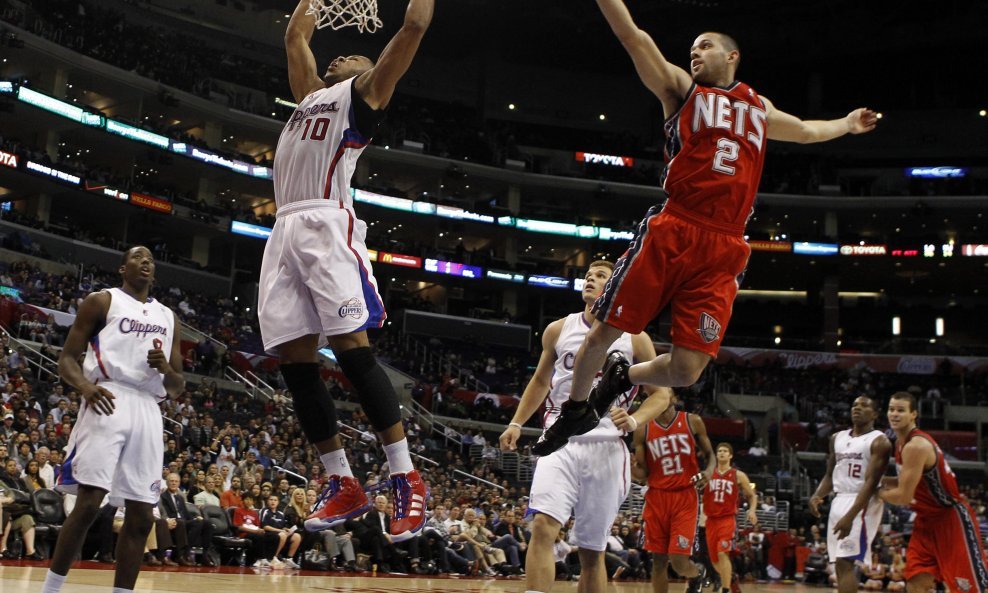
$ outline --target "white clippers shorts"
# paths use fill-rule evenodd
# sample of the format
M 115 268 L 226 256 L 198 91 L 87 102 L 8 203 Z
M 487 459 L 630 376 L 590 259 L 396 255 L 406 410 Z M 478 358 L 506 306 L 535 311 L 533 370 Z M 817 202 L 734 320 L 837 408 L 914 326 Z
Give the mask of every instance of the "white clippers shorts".
M 383 325 L 386 316 L 365 244 L 367 225 L 347 209 L 341 209 L 338 202 L 325 200 L 307 200 L 288 204 L 279 208 L 275 225 L 265 247 L 260 275 L 258 314 L 264 349 L 274 355 L 278 345 L 306 335 L 319 334 L 319 348 L 327 344 L 325 336 L 345 334 Z
M 115 409 L 111 415 L 99 415 L 85 402 L 81 405 L 77 422 L 72 431 L 66 448 L 66 456 L 55 490 L 76 495 L 79 484 L 108 490 L 110 505 L 121 507 L 128 500 L 157 504 L 160 497 L 164 447 L 162 418 L 156 397 L 125 384 L 112 382 L 99 384 L 113 394 Z
M 529 514 L 542 513 L 565 525 L 571 516 L 576 518 L 569 541 L 581 548 L 604 552 L 612 524 L 630 490 L 630 455 L 623 441 L 615 439 L 603 441 L 570 442 L 555 452 L 538 460 L 534 474 L 529 504 Z
M 827 529 L 827 540 L 828 553 L 830 562 L 834 562 L 838 559 L 845 559 L 864 562 L 867 566 L 871 561 L 871 546 L 876 536 L 882 520 L 884 509 L 884 504 L 878 497 L 873 497 L 864 511 L 854 518 L 851 531 L 846 538 L 839 540 L 833 532 L 834 527 L 853 505 L 857 493 L 836 494 L 832 500 Z

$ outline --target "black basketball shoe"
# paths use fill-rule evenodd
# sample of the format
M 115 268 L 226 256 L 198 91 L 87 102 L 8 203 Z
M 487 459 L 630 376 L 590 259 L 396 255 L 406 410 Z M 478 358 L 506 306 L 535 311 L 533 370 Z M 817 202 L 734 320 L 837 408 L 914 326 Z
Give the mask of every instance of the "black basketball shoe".
M 546 456 L 554 452 L 566 444 L 570 437 L 579 434 L 583 434 L 593 429 L 599 422 L 599 418 L 589 399 L 585 401 L 568 400 L 562 404 L 560 415 L 556 421 L 544 434 L 544 438 L 532 447 L 532 453 L 539 456 Z
M 604 417 L 617 396 L 630 390 L 633 386 L 628 377 L 628 373 L 631 364 L 620 351 L 615 350 L 609 353 L 602 369 L 602 374 L 599 380 L 591 391 L 589 399 L 593 406 L 599 419 Z

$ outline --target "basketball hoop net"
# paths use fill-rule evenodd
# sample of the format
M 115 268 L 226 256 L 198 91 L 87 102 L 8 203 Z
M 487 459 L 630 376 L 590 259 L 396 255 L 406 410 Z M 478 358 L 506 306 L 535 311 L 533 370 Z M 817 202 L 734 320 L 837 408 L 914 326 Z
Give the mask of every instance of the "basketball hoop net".
M 377 15 L 377 0 L 309 0 L 309 8 L 306 14 L 312 14 L 317 18 L 316 27 L 320 29 L 330 27 L 334 30 L 349 26 L 356 26 L 359 32 L 373 33 L 383 24 Z

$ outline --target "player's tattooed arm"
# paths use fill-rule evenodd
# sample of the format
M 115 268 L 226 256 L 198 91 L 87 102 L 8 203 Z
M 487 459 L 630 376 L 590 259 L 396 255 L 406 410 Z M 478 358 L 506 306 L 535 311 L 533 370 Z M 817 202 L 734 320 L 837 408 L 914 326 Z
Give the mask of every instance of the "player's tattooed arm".
M 907 505 L 912 502 L 917 487 L 927 466 L 932 466 L 936 461 L 936 453 L 931 443 L 926 438 L 914 438 L 904 446 L 901 452 L 902 461 L 899 472 L 897 483 L 893 486 L 879 490 L 879 497 L 890 504 L 899 505 Z
M 99 415 L 111 415 L 115 408 L 113 394 L 103 387 L 96 385 L 85 377 L 80 361 L 85 354 L 89 341 L 104 327 L 112 296 L 109 292 L 101 291 L 88 295 L 81 305 L 67 337 L 58 361 L 59 374 L 62 380 L 79 390 L 81 396 L 92 410 Z
M 827 461 L 827 467 L 824 475 L 816 490 L 809 500 L 809 505 L 811 513 L 816 517 L 820 517 L 820 513 L 819 508 L 823 503 L 826 497 L 832 492 L 833 488 L 832 478 L 834 469 L 836 465 L 836 459 L 834 446 L 836 433 L 829 438 L 829 451 Z

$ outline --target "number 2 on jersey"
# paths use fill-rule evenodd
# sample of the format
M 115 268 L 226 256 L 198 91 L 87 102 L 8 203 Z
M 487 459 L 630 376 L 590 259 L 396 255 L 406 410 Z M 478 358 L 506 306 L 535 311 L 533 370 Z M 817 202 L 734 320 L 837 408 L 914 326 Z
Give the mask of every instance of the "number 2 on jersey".
M 739 145 L 736 141 L 726 138 L 720 138 L 717 144 L 718 150 L 714 155 L 712 170 L 729 175 L 734 175 L 736 168 L 726 163 L 735 162 L 739 156 Z
M 331 120 L 328 118 L 321 118 L 315 118 L 315 125 L 312 125 L 312 118 L 305 119 L 305 125 L 301 139 L 304 140 L 308 139 L 311 140 L 320 141 L 324 140 L 327 134 Z M 311 126 L 311 136 L 307 137 L 310 131 Z

